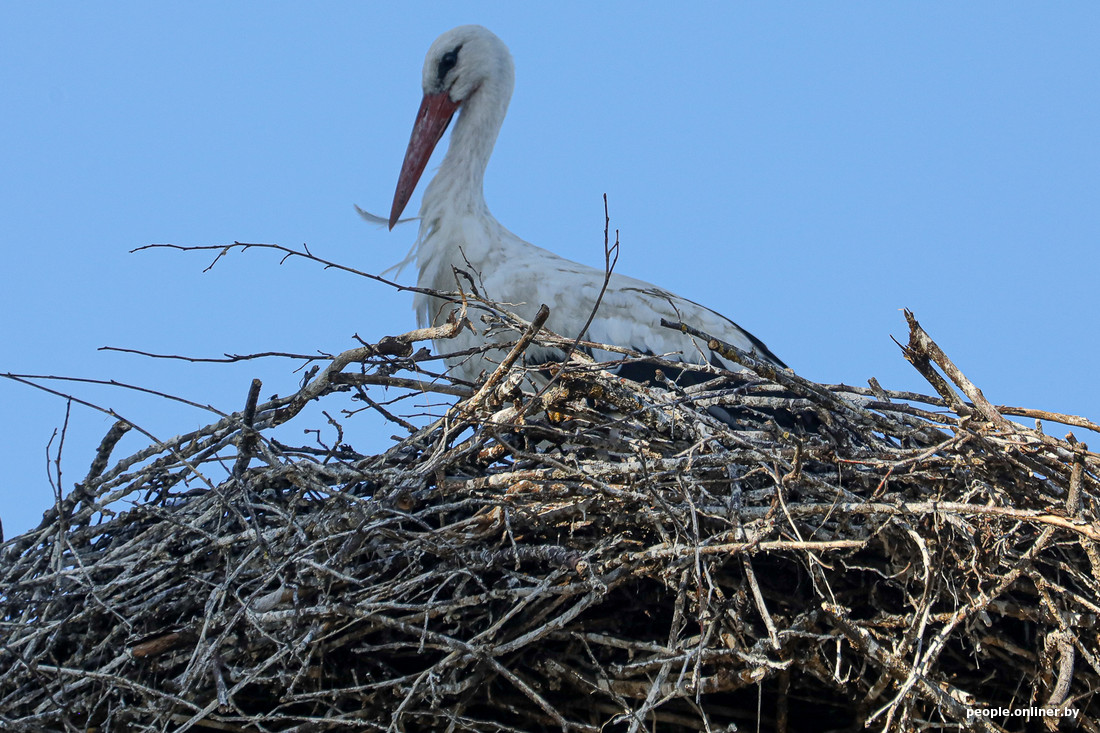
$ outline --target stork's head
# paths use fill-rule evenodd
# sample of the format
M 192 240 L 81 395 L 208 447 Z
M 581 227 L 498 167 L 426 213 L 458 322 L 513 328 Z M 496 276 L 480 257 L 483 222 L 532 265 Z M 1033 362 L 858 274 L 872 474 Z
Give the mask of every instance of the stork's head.
M 426 55 L 423 73 L 423 91 L 426 96 L 446 92 L 449 98 L 455 105 L 459 105 L 484 84 L 498 82 L 513 76 L 513 65 L 510 53 L 504 43 L 494 34 L 484 27 L 476 25 L 465 25 L 450 30 L 435 40 Z
M 423 72 L 423 98 L 409 142 L 391 209 L 389 225 L 392 229 L 408 202 L 436 145 L 441 138 L 459 107 L 476 96 L 507 107 L 514 81 L 514 67 L 509 50 L 497 36 L 482 26 L 466 25 L 449 30 L 434 41 L 426 55 Z

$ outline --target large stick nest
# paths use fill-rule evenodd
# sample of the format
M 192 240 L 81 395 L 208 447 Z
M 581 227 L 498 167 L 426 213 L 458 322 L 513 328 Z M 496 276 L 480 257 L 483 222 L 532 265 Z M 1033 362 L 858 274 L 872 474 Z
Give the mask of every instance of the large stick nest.
M 3 545 L 0 603 L 6 641 L 0 648 L 0 724 L 7 730 L 448 730 L 459 731 L 1006 730 L 1059 727 L 1058 719 L 976 715 L 981 708 L 1072 707 L 1083 730 L 1100 730 L 1093 692 L 1100 687 L 1098 509 L 1100 458 L 1071 436 L 1061 440 L 1004 418 L 1009 413 L 1097 429 L 1079 418 L 992 406 L 912 320 L 906 354 L 939 396 L 815 384 L 731 351 L 751 372 L 712 371 L 716 381 L 694 388 L 644 386 L 618 379 L 586 359 L 582 342 L 567 363 L 535 373 L 524 368 L 522 354 L 531 343 L 567 348 L 573 344 L 496 310 L 499 329 L 512 329 L 513 359 L 477 386 L 425 375 L 433 357 L 411 344 L 455 331 L 462 322 L 364 345 L 333 358 L 293 396 L 257 404 L 258 383 L 245 410 L 110 465 L 109 454 L 128 424 L 115 425 L 88 475 L 34 530 Z M 364 456 L 342 443 L 325 450 L 287 446 L 269 435 L 314 400 L 344 401 L 348 392 L 411 431 L 381 455 Z M 443 417 L 417 430 L 379 403 L 403 390 L 445 392 L 464 398 Z M 711 417 L 717 403 L 738 417 L 733 426 Z

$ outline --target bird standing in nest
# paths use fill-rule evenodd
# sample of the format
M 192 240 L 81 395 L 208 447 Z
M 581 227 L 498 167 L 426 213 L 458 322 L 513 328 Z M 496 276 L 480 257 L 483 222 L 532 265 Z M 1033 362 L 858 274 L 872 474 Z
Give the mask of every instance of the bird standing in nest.
M 398 222 L 438 142 L 457 113 L 446 156 L 423 196 L 418 239 L 404 264 L 416 257 L 419 287 L 444 291 L 456 288 L 455 268 L 470 274 L 483 297 L 513 305 L 515 313 L 531 321 L 542 302 L 551 307 L 547 328 L 570 338 L 579 336 L 604 292 L 585 336 L 590 341 L 618 346 L 692 365 L 709 364 L 733 370 L 741 368 L 710 349 L 706 341 L 660 325 L 662 319 L 684 322 L 777 366 L 786 366 L 758 339 L 721 314 L 644 281 L 613 273 L 604 288 L 607 272 L 566 259 L 517 237 L 494 218 L 485 203 L 483 185 L 485 172 L 514 88 L 514 67 L 510 51 L 497 36 L 479 25 L 462 25 L 443 34 L 429 48 L 423 70 L 423 96 L 401 170 L 388 222 L 390 229 Z M 491 371 L 505 352 L 495 350 L 474 356 L 454 357 L 449 364 L 455 376 L 474 382 L 482 371 Z M 421 326 L 442 324 L 450 313 L 445 302 L 429 295 L 416 294 L 415 306 Z M 466 331 L 436 349 L 458 351 L 483 345 L 485 335 Z M 560 360 L 565 353 L 547 347 L 533 347 L 527 351 L 528 364 Z M 653 368 L 634 363 L 621 366 L 620 375 L 637 379 L 653 375 Z M 591 355 L 602 362 L 616 357 L 598 349 Z M 696 372 L 693 384 L 705 376 Z

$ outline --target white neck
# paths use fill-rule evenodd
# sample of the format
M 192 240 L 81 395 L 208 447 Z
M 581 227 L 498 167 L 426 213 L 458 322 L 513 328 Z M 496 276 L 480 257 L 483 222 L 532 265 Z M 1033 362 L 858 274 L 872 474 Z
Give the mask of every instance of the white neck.
M 463 101 L 452 129 L 448 150 L 438 171 L 425 191 L 420 211 L 421 221 L 421 241 L 428 239 L 425 235 L 451 217 L 472 215 L 492 218 L 484 199 L 484 177 L 486 168 L 508 108 L 514 82 L 514 73 L 509 62 Z

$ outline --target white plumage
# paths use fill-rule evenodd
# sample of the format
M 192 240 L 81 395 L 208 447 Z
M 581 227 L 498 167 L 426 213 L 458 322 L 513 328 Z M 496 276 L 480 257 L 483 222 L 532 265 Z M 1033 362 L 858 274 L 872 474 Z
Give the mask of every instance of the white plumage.
M 606 276 L 604 271 L 567 260 L 515 236 L 490 214 L 483 195 L 484 173 L 514 89 L 514 67 L 510 52 L 500 39 L 483 27 L 468 24 L 446 32 L 435 41 L 427 53 L 423 74 L 424 96 L 406 154 L 389 221 L 390 229 L 397 222 L 434 148 L 454 114 L 458 113 L 446 156 L 423 196 L 418 239 L 414 247 L 421 288 L 456 290 L 453 266 L 472 274 L 482 297 L 513 304 L 515 313 L 530 320 L 543 302 L 552 310 L 546 327 L 566 337 L 576 337 L 590 316 Z M 780 366 L 785 366 L 758 339 L 717 313 L 646 282 L 614 273 L 585 338 L 693 364 L 714 363 L 733 369 L 740 368 L 712 353 L 704 342 L 660 325 L 661 318 L 684 322 Z M 421 326 L 442 324 L 452 308 L 438 299 L 418 293 L 414 303 Z M 450 366 L 459 377 L 473 381 L 483 371 L 493 370 L 501 352 L 489 352 L 485 356 L 455 360 Z M 481 345 L 485 334 L 464 331 L 458 338 L 435 344 L 444 353 Z M 528 351 L 529 359 L 553 359 L 553 354 Z M 614 358 L 611 354 L 596 352 L 596 359 Z

